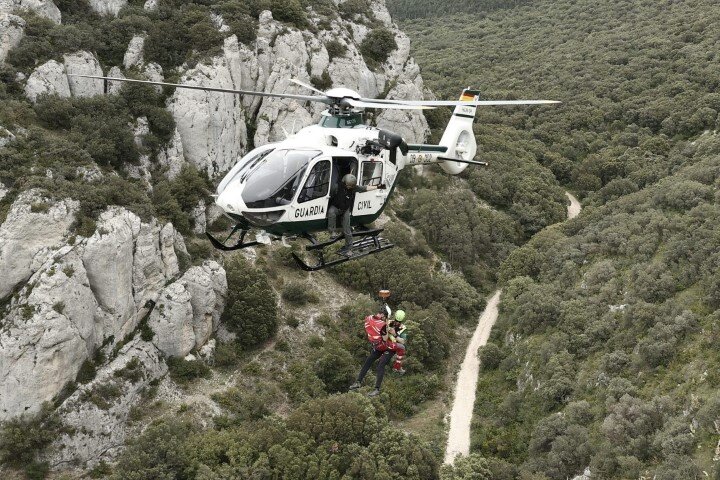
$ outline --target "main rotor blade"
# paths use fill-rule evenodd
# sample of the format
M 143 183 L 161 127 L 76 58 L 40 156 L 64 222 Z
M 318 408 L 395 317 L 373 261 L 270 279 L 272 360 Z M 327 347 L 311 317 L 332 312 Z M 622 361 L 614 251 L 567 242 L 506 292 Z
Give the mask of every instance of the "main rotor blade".
M 294 83 L 298 85 L 313 91 L 321 95 L 326 95 L 326 93 L 314 87 L 294 78 L 290 78 L 289 80 Z
M 400 104 L 380 103 L 376 101 L 368 99 L 357 100 L 349 98 L 343 98 L 342 102 L 358 108 L 367 108 L 390 109 L 420 110 L 433 109 L 433 106 Z
M 397 105 L 419 105 L 431 107 L 446 106 L 489 106 L 512 105 L 525 105 L 554 104 L 561 103 L 560 101 L 550 100 L 493 100 L 471 101 L 421 101 L 405 100 L 369 99 L 361 98 L 360 101 L 369 101 Z
M 111 77 L 98 76 L 74 74 L 66 74 L 69 76 L 107 80 L 108 81 L 115 81 L 174 87 L 179 88 L 237 94 L 281 98 L 288 98 L 305 101 L 321 102 L 327 104 L 332 104 L 332 101 L 326 97 L 298 95 L 292 94 L 278 93 L 260 92 L 244 90 L 227 89 L 212 87 L 207 87 L 183 84 L 179 84 L 132 79 L 115 78 Z

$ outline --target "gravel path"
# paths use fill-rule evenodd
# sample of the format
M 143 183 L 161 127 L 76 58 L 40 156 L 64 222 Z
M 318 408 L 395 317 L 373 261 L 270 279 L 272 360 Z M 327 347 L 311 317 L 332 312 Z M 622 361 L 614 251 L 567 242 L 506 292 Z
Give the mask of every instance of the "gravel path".
M 460 369 L 456 386 L 453 406 L 450 416 L 450 426 L 445 458 L 445 463 L 452 464 L 457 454 L 468 455 L 470 444 L 470 430 L 480 363 L 477 353 L 479 347 L 485 345 L 489 337 L 491 329 L 498 317 L 498 305 L 501 291 L 497 290 L 489 300 L 485 309 L 480 318 L 477 326 L 466 352 L 465 357 Z
M 570 201 L 570 205 L 568 207 L 568 219 L 572 219 L 578 216 L 581 210 L 581 205 L 575 196 L 570 193 L 566 191 L 565 194 Z
M 451 465 L 458 454 L 468 455 L 470 446 L 470 432 L 480 363 L 477 353 L 479 347 L 485 345 L 489 337 L 491 329 L 497 319 L 499 302 L 501 290 L 497 290 L 489 300 L 485 309 L 481 316 L 468 348 L 459 372 L 455 391 L 453 407 L 450 416 L 450 425 L 444 463 Z M 574 218 L 581 212 L 581 204 L 571 193 L 565 192 L 570 202 L 568 209 L 568 219 Z

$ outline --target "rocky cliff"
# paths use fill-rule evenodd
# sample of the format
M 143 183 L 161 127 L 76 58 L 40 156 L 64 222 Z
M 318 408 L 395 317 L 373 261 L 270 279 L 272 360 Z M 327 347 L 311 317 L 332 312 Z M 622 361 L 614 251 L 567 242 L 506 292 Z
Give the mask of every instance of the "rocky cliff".
M 418 66 L 410 56 L 409 40 L 391 21 L 384 2 L 373 2 L 372 14 L 379 23 L 393 32 L 398 47 L 391 52 L 387 61 L 373 70 L 369 67 L 359 50 L 359 45 L 370 31 L 368 26 L 339 18 L 332 20 L 331 28 L 320 30 L 315 23 L 312 30 L 298 30 L 274 19 L 269 10 L 260 15 L 256 40 L 250 45 L 241 44 L 234 34 L 226 38 L 220 55 L 210 58 L 194 67 L 180 70 L 181 83 L 235 89 L 292 93 L 310 93 L 288 80 L 296 78 L 310 84 L 312 77 L 319 78 L 328 73 L 334 87 L 343 86 L 358 91 L 362 96 L 415 99 L 423 98 L 424 87 Z M 236 160 L 247 151 L 249 145 L 260 145 L 283 138 L 286 133 L 295 131 L 316 121 L 323 108 L 321 104 L 310 104 L 288 99 L 245 97 L 229 94 L 177 89 L 166 107 L 173 113 L 177 126 L 177 139 L 161 155 L 177 168 L 187 161 L 215 178 L 227 171 Z M 27 97 L 33 101 L 43 94 L 87 96 L 103 93 L 103 86 L 101 81 L 67 78 L 66 73 L 100 75 L 104 72 L 93 53 L 76 52 L 65 56 L 62 63 L 52 60 L 36 68 L 27 81 L 25 89 Z M 398 132 L 410 142 L 421 142 L 428 133 L 427 124 L 422 114 L 416 111 L 388 111 L 380 112 L 376 120 L 378 125 Z M 122 67 L 139 69 L 148 79 L 162 81 L 163 74 L 161 66 L 143 61 L 143 36 L 137 34 L 129 43 Z M 92 5 L 98 12 L 113 13 L 119 3 L 94 1 Z M 342 56 L 330 57 L 326 46 L 331 41 L 340 43 L 346 50 Z M 114 66 L 105 73 L 123 77 L 121 70 Z M 10 44 L 21 33 L 9 33 L 5 43 Z M 109 89 L 112 93 L 118 87 L 110 82 Z M 248 131 L 247 124 L 255 126 L 254 132 Z M 310 20 L 319 23 L 319 17 Z
M 86 239 L 75 232 L 80 202 L 71 198 L 52 198 L 39 189 L 18 191 L 0 184 L 0 200 L 8 194 L 13 203 L 0 222 L 0 421 L 38 412 L 45 402 L 53 402 L 67 429 L 45 457 L 52 466 L 93 465 L 116 454 L 132 431 L 127 421 L 144 388 L 167 374 L 166 357 L 182 357 L 205 346 L 219 327 L 227 290 L 224 267 L 212 260 L 183 270 L 181 260 L 188 257 L 183 238 L 170 223 L 141 218 L 123 207 L 109 207 L 98 217 L 95 231 Z M 424 87 L 417 66 L 409 55 L 409 39 L 393 25 L 383 2 L 372 2 L 373 18 L 393 32 L 398 47 L 383 64 L 369 67 L 358 48 L 370 29 L 365 25 L 337 17 L 329 28 L 318 29 L 319 16 L 309 14 L 311 25 L 305 31 L 277 21 L 268 10 L 259 16 L 256 41 L 244 45 L 233 35 L 226 37 L 219 53 L 191 67 L 184 65 L 171 75 L 182 83 L 236 89 L 299 93 L 309 93 L 288 80 L 293 77 L 308 83 L 329 74 L 333 86 L 346 86 L 367 97 L 422 98 Z M 218 179 L 253 145 L 262 145 L 316 121 L 322 105 L 177 89 L 166 103 L 177 125 L 172 139 L 155 158 L 167 177 L 175 177 L 187 163 Z M 159 81 L 165 76 L 161 66 L 144 61 L 144 35 L 136 35 L 129 43 L 121 65 L 102 65 L 95 53 L 84 51 L 67 52 L 37 66 L 21 83 L 28 101 L 34 103 L 44 94 L 85 97 L 118 93 L 118 84 L 66 76 L 71 73 L 124 77 L 128 70 Z M 23 37 L 25 8 L 60 24 L 63 15 L 50 0 L 0 0 L 0 64 Z M 381 112 L 376 119 L 377 124 L 400 133 L 409 141 L 422 141 L 429 129 L 421 113 Z M 92 0 L 88 6 L 101 15 L 113 18 L 127 2 L 123 0 Z M 90 382 L 75 384 L 82 367 L 99 359 L 96 376 Z M 0 128 L 0 149 L 25 133 L 10 126 Z M 127 167 L 129 173 L 144 179 L 151 189 L 147 155 L 141 164 Z M 205 204 L 201 202 L 195 210 L 197 233 L 204 232 Z M 344 54 L 331 58 L 327 43 L 336 41 L 346 49 Z M 97 392 L 112 392 L 110 399 L 98 400 Z M 222 18 L 214 18 L 218 30 L 225 29 Z M 140 118 L 132 128 L 139 129 L 148 120 Z M 156 8 L 150 0 L 145 9 Z

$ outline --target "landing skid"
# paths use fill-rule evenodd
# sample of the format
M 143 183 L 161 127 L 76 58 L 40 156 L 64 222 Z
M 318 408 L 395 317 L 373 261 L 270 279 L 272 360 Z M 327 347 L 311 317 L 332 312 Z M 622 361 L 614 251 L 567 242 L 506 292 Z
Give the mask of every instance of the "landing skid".
M 253 246 L 260 245 L 258 241 L 247 242 L 243 241 L 248 230 L 244 230 L 241 225 L 236 225 L 226 239 L 222 242 L 217 239 L 207 232 L 206 235 L 209 239 L 214 247 L 223 251 L 232 251 Z M 238 231 L 241 231 L 238 241 L 233 245 L 227 245 L 228 240 Z
M 300 268 L 306 271 L 315 271 L 344 263 L 348 261 L 360 258 L 389 249 L 395 246 L 387 240 L 379 236 L 383 229 L 378 229 L 370 230 L 363 227 L 358 227 L 353 233 L 353 238 L 358 237 L 358 239 L 353 241 L 352 248 L 348 253 L 330 252 L 325 251 L 326 248 L 344 239 L 345 238 L 341 235 L 324 242 L 318 242 L 312 235 L 308 234 L 304 235 L 312 244 L 306 247 L 306 251 L 317 253 L 317 262 L 313 264 L 309 264 L 302 260 L 295 252 L 291 253 L 294 259 Z M 325 258 L 329 256 L 329 260 Z

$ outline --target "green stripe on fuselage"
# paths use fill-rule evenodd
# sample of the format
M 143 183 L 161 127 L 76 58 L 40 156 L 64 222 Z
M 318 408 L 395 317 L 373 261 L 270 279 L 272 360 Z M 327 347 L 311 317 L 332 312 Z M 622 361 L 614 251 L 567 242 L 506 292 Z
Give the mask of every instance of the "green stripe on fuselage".
M 447 146 L 434 145 L 416 144 L 408 144 L 408 151 L 413 153 L 422 152 L 439 152 L 443 153 L 449 150 Z
M 322 218 L 313 220 L 293 222 L 281 222 L 265 227 L 254 227 L 261 228 L 274 235 L 296 235 L 304 233 L 311 233 L 328 230 L 328 222 L 327 218 Z M 379 211 L 373 214 L 356 216 L 351 215 L 351 226 L 367 225 L 378 219 L 386 207 L 395 189 L 395 183 L 391 188 L 387 198 Z M 341 229 L 341 219 L 337 218 L 337 227 Z

